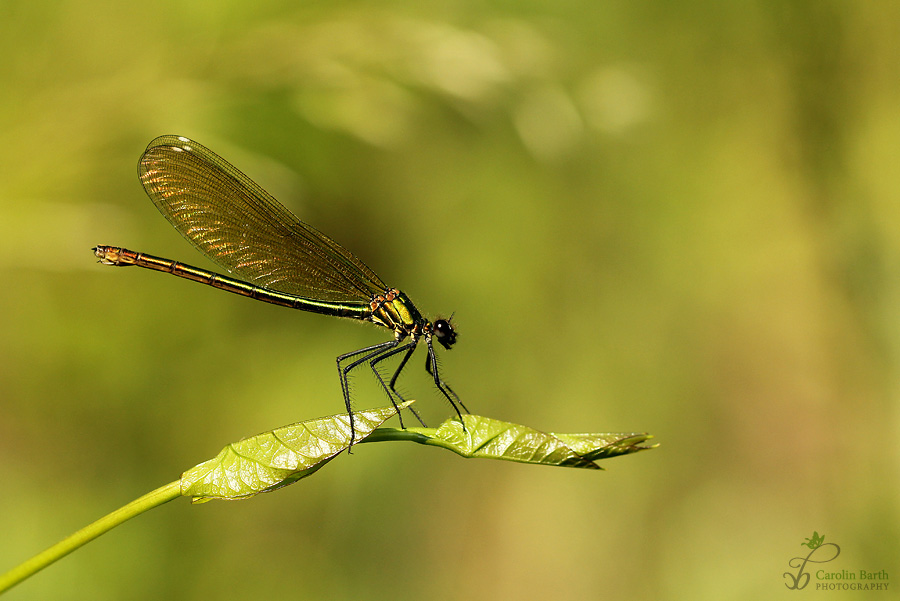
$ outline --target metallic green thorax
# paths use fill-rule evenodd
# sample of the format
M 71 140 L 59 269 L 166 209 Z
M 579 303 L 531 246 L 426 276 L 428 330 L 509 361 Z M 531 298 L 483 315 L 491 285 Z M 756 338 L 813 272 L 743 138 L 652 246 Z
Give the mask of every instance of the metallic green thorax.
M 386 327 L 393 330 L 398 341 L 408 336 L 415 338 L 429 330 L 427 322 L 418 311 L 406 294 L 395 288 L 391 288 L 383 295 L 378 295 L 370 302 L 372 323 Z

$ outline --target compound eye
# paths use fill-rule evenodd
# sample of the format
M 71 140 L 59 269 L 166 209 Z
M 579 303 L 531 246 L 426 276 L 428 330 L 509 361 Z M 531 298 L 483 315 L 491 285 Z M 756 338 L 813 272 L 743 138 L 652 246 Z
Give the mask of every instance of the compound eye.
M 446 348 L 449 349 L 456 341 L 457 334 L 448 320 L 442 319 L 438 319 L 433 323 L 434 330 L 434 334 L 440 344 Z

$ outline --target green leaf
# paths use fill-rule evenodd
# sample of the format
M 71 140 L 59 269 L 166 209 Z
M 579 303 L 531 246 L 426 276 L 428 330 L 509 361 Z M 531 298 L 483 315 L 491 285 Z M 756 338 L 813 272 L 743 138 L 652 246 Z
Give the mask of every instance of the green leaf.
M 382 423 L 397 413 L 397 408 L 391 406 L 373 410 L 354 412 L 356 443 L 395 440 L 404 440 L 447 449 L 467 458 L 488 458 L 526 463 L 602 470 L 595 461 L 648 449 L 656 445 L 642 446 L 651 435 L 636 433 L 606 434 L 561 434 L 545 433 L 528 427 L 474 415 L 463 415 L 464 422 L 451 418 L 437 428 L 378 428 Z M 185 472 L 180 480 L 181 494 L 192 498 L 195 503 L 216 499 L 244 499 L 288 485 L 312 474 L 351 445 L 350 419 L 345 413 L 287 426 L 228 445 L 216 457 Z M 412 402 L 399 405 L 402 410 Z
M 442 447 L 467 458 L 488 458 L 535 464 L 592 469 L 603 469 L 594 461 L 652 448 L 656 445 L 640 446 L 652 436 L 643 433 L 597 434 L 558 434 L 541 432 L 525 426 L 474 415 L 464 415 L 464 424 L 455 419 L 447 420 L 438 428 L 411 428 L 404 430 L 381 428 L 374 432 L 367 442 L 404 439 L 427 445 Z
M 591 461 L 614 457 L 656 447 L 658 445 L 638 446 L 653 437 L 645 433 L 634 433 L 570 434 L 551 433 L 550 435 L 557 438 L 574 452 Z
M 193 503 L 204 502 L 213 499 L 244 499 L 288 485 L 315 472 L 340 453 L 349 448 L 351 441 L 350 419 L 346 413 L 302 422 L 273 430 L 228 445 L 214 458 L 184 472 L 181 479 L 181 495 L 192 497 Z M 361 442 L 385 421 L 397 413 L 397 408 L 391 406 L 368 411 L 354 412 L 355 437 L 354 444 Z M 411 401 L 399 405 L 400 410 L 407 407 Z

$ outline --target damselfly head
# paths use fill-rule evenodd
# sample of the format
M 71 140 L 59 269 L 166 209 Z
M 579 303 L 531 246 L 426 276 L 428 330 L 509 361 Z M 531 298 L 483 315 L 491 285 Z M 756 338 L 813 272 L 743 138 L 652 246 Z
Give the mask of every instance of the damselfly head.
M 439 343 L 446 349 L 450 349 L 452 345 L 456 342 L 457 334 L 450 322 L 452 318 L 444 319 L 438 319 L 433 322 L 433 329 L 434 335 Z

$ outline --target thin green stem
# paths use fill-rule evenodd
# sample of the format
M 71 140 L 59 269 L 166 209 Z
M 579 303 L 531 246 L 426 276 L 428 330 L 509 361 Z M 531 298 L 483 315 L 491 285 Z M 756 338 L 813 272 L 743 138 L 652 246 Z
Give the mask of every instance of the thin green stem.
M 0 593 L 2 593 L 83 545 L 128 520 L 150 509 L 170 501 L 181 495 L 180 481 L 175 481 L 157 489 L 135 500 L 99 519 L 31 558 L 4 574 L 0 576 Z

